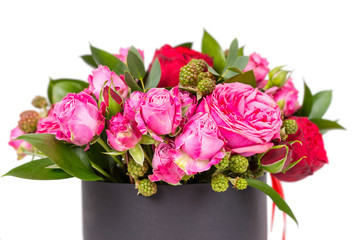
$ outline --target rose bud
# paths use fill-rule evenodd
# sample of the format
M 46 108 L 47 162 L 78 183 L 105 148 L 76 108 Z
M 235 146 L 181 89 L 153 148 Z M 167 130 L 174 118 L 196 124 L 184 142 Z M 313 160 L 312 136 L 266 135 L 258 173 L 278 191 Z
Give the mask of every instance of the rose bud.
M 38 121 L 36 133 L 43 133 L 56 135 L 58 130 L 60 129 L 60 126 L 57 119 L 55 118 L 53 109 L 52 108 L 49 112 L 47 117 L 43 118 Z
M 114 150 L 119 151 L 125 151 L 134 147 L 141 139 L 142 135 L 136 126 L 136 123 L 131 119 L 126 116 L 122 116 L 121 113 L 118 113 L 110 119 L 109 123 L 109 127 L 106 131 L 108 139 L 108 143 Z
M 159 60 L 162 72 L 161 73 L 161 78 L 158 87 L 176 87 L 179 83 L 179 76 L 180 68 L 187 64 L 192 59 L 203 59 L 211 66 L 213 66 L 213 60 L 209 56 L 193 50 L 188 48 L 179 46 L 180 47 L 172 47 L 169 45 L 165 45 L 155 52 L 152 62 L 153 63 L 157 57 L 158 61 Z M 148 68 L 151 69 L 152 64 Z
M 181 179 L 185 176 L 185 172 L 175 163 L 178 159 L 189 158 L 183 150 L 175 149 L 175 144 L 173 140 L 167 139 L 166 143 L 160 143 L 155 149 L 154 156 L 152 162 L 153 170 L 153 174 L 148 176 L 149 179 L 154 182 L 157 181 L 164 181 L 171 184 L 175 184 L 179 183 Z
M 288 135 L 287 141 L 299 141 L 303 144 L 293 144 L 292 159 L 291 163 L 296 162 L 299 158 L 306 157 L 289 170 L 285 171 L 285 173 L 278 173 L 273 175 L 280 180 L 289 182 L 296 181 L 300 180 L 312 174 L 319 169 L 328 162 L 321 133 L 319 132 L 319 128 L 306 117 L 291 117 L 290 119 L 296 120 L 298 127 L 298 131 L 294 134 Z
M 135 119 L 135 117 L 136 113 L 140 110 L 141 104 L 142 106 L 145 102 L 146 97 L 146 93 L 135 91 L 136 92 L 132 92 L 129 98 L 125 101 L 124 108 L 124 116 L 126 116 L 130 118 L 131 119 Z
M 104 86 L 110 86 L 116 90 L 124 100 L 125 99 L 127 98 L 128 91 L 128 87 L 125 82 L 124 80 L 124 76 L 119 76 L 115 73 L 112 71 L 106 66 L 99 65 L 98 68 L 92 71 L 92 75 L 89 75 L 88 79 L 89 85 L 89 89 L 96 97 L 98 100 L 101 91 Z
M 122 111 L 123 105 L 123 100 L 119 93 L 114 90 L 108 86 L 105 86 L 99 97 L 99 101 L 100 103 L 101 109 L 105 109 L 107 119 L 108 119 L 117 114 L 117 113 Z
M 270 96 L 248 85 L 236 82 L 217 85 L 213 93 L 205 98 L 198 106 L 197 112 L 209 112 L 217 124 L 222 135 L 227 142 L 225 148 L 228 150 L 246 157 L 259 153 L 263 153 L 273 146 L 272 139 L 280 139 L 280 129 L 282 125 L 281 114 L 280 108 Z
M 126 48 L 120 48 L 119 53 L 120 54 L 114 54 L 114 56 L 115 56 L 120 60 L 125 63 L 126 63 L 127 56 L 130 49 L 130 47 Z M 144 51 L 139 49 L 136 50 L 139 52 L 139 53 L 142 59 L 144 60 Z
M 60 140 L 64 140 L 74 144 L 80 146 L 90 143 L 93 139 L 101 133 L 104 128 L 105 123 L 105 119 L 101 113 L 98 109 L 96 102 L 92 96 L 84 92 L 81 92 L 76 94 L 70 93 L 54 106 L 54 116 L 58 121 L 60 128 L 56 134 L 56 138 Z
M 175 162 L 189 175 L 208 170 L 213 165 L 218 164 L 225 155 L 226 154 L 222 151 L 225 144 L 221 137 L 219 129 L 214 121 L 208 113 L 197 113 L 186 123 L 181 134 L 176 137 L 175 144 L 177 149 L 181 149 L 188 154 L 190 158 L 184 158 Z
M 178 96 L 174 96 L 171 92 L 165 89 L 161 88 L 153 88 L 148 91 L 144 104 L 140 106 L 140 110 L 136 114 L 135 118 L 138 125 L 139 131 L 143 134 L 148 131 L 152 135 L 155 140 L 162 141 L 162 138 L 157 135 L 175 134 L 176 130 L 180 123 L 182 118 L 181 105 L 180 100 Z
M 23 132 L 18 126 L 11 130 L 10 136 L 10 140 L 8 144 L 15 149 L 18 157 L 17 159 L 20 160 L 26 156 L 27 155 L 23 152 L 26 151 L 32 152 L 33 148 L 32 145 L 27 142 L 23 140 L 14 140 L 18 137 L 27 133 Z
M 268 60 L 267 62 L 266 58 L 262 58 L 259 54 L 255 53 L 252 53 L 249 57 L 249 61 L 247 65 L 244 69 L 244 73 L 245 72 L 252 70 L 253 70 L 258 88 L 260 88 L 264 87 L 266 83 L 265 78 L 269 71 L 268 64 L 269 66 Z
M 297 141 L 293 142 L 282 142 L 276 145 L 271 148 L 265 153 L 261 154 L 258 158 L 260 162 L 263 169 L 271 173 L 277 173 L 287 171 L 293 167 L 303 159 L 304 157 L 292 162 L 293 143 L 294 144 L 302 144 L 301 142 Z
M 186 91 L 181 90 L 177 87 L 175 87 L 171 89 L 171 93 L 176 96 L 178 96 L 181 102 L 182 118 L 180 126 L 183 126 L 194 114 L 196 110 L 198 102 L 195 96 Z
M 273 69 L 269 72 L 269 82 L 267 83 L 267 87 L 277 86 L 278 87 L 282 87 L 286 82 L 289 78 L 289 75 L 290 71 L 283 70 L 282 67 L 284 66 L 280 66 Z
M 198 160 L 208 160 L 221 151 L 225 144 L 221 137 L 220 132 L 217 125 L 208 113 L 197 113 L 186 123 L 181 134 L 176 137 L 175 142 L 177 149 L 181 148 L 183 150 L 192 158 Z

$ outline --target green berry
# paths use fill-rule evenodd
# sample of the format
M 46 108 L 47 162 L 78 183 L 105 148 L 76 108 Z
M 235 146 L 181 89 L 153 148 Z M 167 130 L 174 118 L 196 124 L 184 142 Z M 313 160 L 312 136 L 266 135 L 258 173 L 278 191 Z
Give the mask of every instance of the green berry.
M 298 128 L 298 126 L 295 120 L 291 119 L 286 119 L 284 122 L 285 130 L 286 134 L 295 134 L 297 132 Z
M 242 178 L 237 178 L 236 181 L 235 185 L 236 189 L 241 190 L 243 190 L 247 188 L 248 184 L 246 180 Z
M 179 81 L 181 85 L 186 86 L 196 86 L 197 82 L 198 74 L 205 71 L 206 69 L 206 62 L 202 59 L 192 59 L 191 61 L 180 69 L 179 77 Z
M 37 112 L 32 110 L 27 110 L 29 111 L 25 111 L 20 114 L 20 120 L 18 121 L 18 125 L 21 130 L 26 133 L 33 133 L 35 132 L 37 128 L 37 124 L 40 117 L 38 113 Z
M 217 169 L 222 170 L 226 169 L 229 165 L 229 156 L 227 153 L 223 159 L 222 157 L 222 160 L 217 164 L 215 166 Z
M 46 98 L 45 98 L 41 96 L 36 96 L 32 101 L 32 105 L 37 108 L 44 108 L 48 106 L 48 104 Z
M 200 72 L 198 75 L 198 81 L 200 81 L 204 79 L 205 78 L 209 78 L 215 80 L 217 79 L 215 77 L 212 73 L 208 72 Z
M 203 78 L 202 80 L 198 82 L 197 86 L 199 90 L 203 95 L 207 95 L 213 92 L 216 86 L 216 81 L 210 78 Z
M 255 178 L 255 174 L 249 169 L 244 172 L 245 173 L 240 174 L 240 177 L 247 179 L 253 179 Z
M 136 162 L 132 159 L 131 158 L 128 164 L 128 171 L 132 176 L 139 177 L 143 177 L 149 168 L 149 166 L 147 162 L 145 161 L 142 166 Z
M 228 180 L 226 176 L 222 174 L 217 174 L 212 177 L 211 182 L 212 189 L 216 192 L 222 192 L 226 191 L 229 186 Z
M 237 155 L 232 155 L 230 159 L 229 167 L 232 172 L 237 173 L 244 173 L 247 169 L 249 165 L 249 162 L 247 158 L 236 154 Z
M 253 172 L 254 176 L 254 179 L 256 179 L 264 175 L 264 173 L 265 173 L 263 169 L 261 169 L 255 172 Z
M 140 181 L 138 187 L 138 194 L 142 194 L 144 196 L 148 197 L 154 195 L 157 191 L 157 187 L 156 183 L 152 182 L 148 179 L 144 179 Z

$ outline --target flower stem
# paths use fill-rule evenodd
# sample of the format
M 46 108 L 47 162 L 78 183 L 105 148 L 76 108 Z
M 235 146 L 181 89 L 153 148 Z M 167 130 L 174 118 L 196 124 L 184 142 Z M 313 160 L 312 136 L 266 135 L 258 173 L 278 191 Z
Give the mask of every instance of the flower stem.
M 146 91 L 143 80 L 142 78 L 139 79 L 140 81 L 144 92 L 146 92 Z
M 99 172 L 104 176 L 113 182 L 118 182 L 115 178 L 110 175 L 104 170 L 99 166 L 97 164 L 90 160 L 91 166 Z
M 100 138 L 98 138 L 97 143 L 98 143 L 103 147 L 106 152 L 111 152 L 111 150 L 105 142 Z M 116 156 L 110 155 L 114 160 L 117 164 L 118 163 L 123 170 L 126 170 L 126 167 L 125 166 Z

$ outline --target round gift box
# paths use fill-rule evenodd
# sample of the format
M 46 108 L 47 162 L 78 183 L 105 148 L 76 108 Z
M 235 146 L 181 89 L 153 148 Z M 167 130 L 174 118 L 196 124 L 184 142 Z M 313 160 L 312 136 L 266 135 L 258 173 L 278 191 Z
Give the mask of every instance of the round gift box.
M 238 191 L 230 187 L 226 192 L 217 193 L 212 190 L 210 184 L 190 184 L 178 186 L 158 185 L 158 192 L 149 198 L 138 194 L 133 184 L 122 184 L 103 182 L 90 182 L 82 181 L 83 231 L 84 240 L 140 240 L 145 239 L 168 240 L 201 239 L 213 240 L 226 239 L 267 240 L 267 218 L 266 195 L 258 190 L 251 187 L 242 191 Z M 265 175 L 260 179 L 265 181 Z

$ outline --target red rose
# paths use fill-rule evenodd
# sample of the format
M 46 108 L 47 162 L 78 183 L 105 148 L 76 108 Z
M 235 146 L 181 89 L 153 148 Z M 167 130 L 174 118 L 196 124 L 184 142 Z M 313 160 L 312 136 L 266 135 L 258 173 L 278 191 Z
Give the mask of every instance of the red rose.
M 180 68 L 188 63 L 192 59 L 203 59 L 211 66 L 213 66 L 213 60 L 209 56 L 185 47 L 174 47 L 174 48 L 169 45 L 165 45 L 158 49 L 155 53 L 152 63 L 157 57 L 159 61 L 161 66 L 161 78 L 158 87 L 173 87 L 179 85 L 179 74 Z M 152 62 L 150 67 L 151 69 Z
M 296 161 L 304 156 L 307 156 L 292 168 L 284 173 L 278 173 L 273 175 L 280 180 L 289 182 L 296 181 L 300 180 L 312 174 L 319 169 L 326 163 L 328 163 L 328 161 L 323 141 L 322 136 L 319 131 L 319 128 L 306 117 L 291 117 L 290 119 L 296 120 L 298 127 L 298 131 L 294 134 L 288 136 L 287 141 L 293 141 L 297 140 L 302 142 L 302 144 L 298 143 L 293 143 L 292 161 Z

